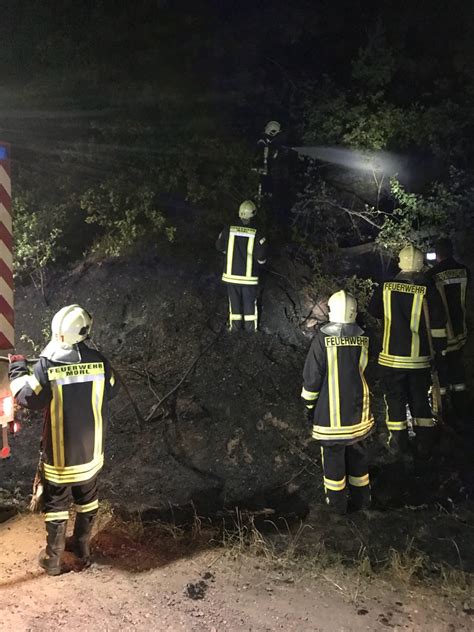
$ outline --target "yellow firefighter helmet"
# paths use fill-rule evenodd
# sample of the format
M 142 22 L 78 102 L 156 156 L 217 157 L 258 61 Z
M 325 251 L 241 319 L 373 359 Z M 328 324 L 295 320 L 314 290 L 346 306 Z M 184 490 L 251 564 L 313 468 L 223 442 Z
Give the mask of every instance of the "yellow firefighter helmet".
M 357 301 L 351 294 L 343 290 L 340 290 L 332 295 L 328 300 L 329 316 L 331 322 L 342 323 L 354 323 L 357 315 Z
M 67 345 L 73 345 L 78 343 L 87 338 L 90 332 L 92 324 L 92 318 L 88 312 L 77 304 L 75 304 L 64 307 L 56 313 L 52 320 L 52 341 Z
M 419 272 L 423 268 L 424 260 L 423 253 L 417 248 L 413 245 L 409 244 L 402 249 L 399 254 L 399 266 L 402 271 L 411 272 Z
M 250 220 L 256 216 L 257 209 L 255 204 L 250 200 L 246 200 L 242 202 L 239 208 L 239 218 L 242 220 Z
M 267 136 L 274 137 L 281 132 L 281 126 L 279 122 L 272 120 L 267 123 L 264 131 Z

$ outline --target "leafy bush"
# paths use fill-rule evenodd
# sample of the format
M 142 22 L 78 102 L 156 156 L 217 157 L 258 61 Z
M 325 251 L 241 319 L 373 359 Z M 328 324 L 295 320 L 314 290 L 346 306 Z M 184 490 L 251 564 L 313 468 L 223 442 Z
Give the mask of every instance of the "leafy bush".
M 156 207 L 156 195 L 149 185 L 137 187 L 128 182 L 121 180 L 111 180 L 87 191 L 80 197 L 80 206 L 87 214 L 85 222 L 95 224 L 102 229 L 102 234 L 96 241 L 93 247 L 93 251 L 110 256 L 118 256 L 131 250 L 139 244 L 163 234 L 170 241 L 174 241 L 175 229 L 167 224 L 164 215 Z
M 437 237 L 441 235 L 448 235 L 471 227 L 474 220 L 472 204 L 472 185 L 465 174 L 451 167 L 448 183 L 433 183 L 430 189 L 426 195 L 410 193 L 395 179 L 391 179 L 391 190 L 396 206 L 390 215 L 386 216 L 376 239 L 376 243 L 381 250 L 390 254 L 396 254 L 406 243 L 412 243 L 427 251 Z
M 47 209 L 37 208 L 30 194 L 18 194 L 13 198 L 12 208 L 14 227 L 14 273 L 21 279 L 29 277 L 45 298 L 46 267 L 56 260 L 61 251 L 60 241 L 62 234 L 61 226 L 50 227 L 50 216 Z

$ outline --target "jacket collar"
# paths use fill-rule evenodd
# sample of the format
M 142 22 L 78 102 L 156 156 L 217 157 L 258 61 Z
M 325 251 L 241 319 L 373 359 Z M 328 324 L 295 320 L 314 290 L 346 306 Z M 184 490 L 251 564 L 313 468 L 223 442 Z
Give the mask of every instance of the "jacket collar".
M 336 336 L 358 336 L 363 334 L 364 330 L 356 323 L 345 323 L 329 322 L 320 329 L 320 331 L 327 335 Z
M 44 357 L 53 362 L 68 364 L 73 364 L 81 362 L 81 354 L 78 345 L 73 345 L 71 346 L 62 344 L 54 341 L 50 341 L 40 354 L 40 357 Z

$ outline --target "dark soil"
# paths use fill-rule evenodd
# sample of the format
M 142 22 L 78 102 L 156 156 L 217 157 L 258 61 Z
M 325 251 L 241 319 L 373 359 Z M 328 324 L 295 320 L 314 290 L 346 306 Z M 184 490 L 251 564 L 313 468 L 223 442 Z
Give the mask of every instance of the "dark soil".
M 279 260 L 263 282 L 261 332 L 229 334 L 225 329 L 227 299 L 218 275 L 219 261 L 176 260 L 168 255 L 145 254 L 139 259 L 84 263 L 66 273 L 52 275 L 48 288 L 49 307 L 33 287 L 19 287 L 16 294 L 17 341 L 23 333 L 40 344 L 53 312 L 65 304 L 77 302 L 89 309 L 94 317 L 93 336 L 127 384 L 145 422 L 139 424 L 124 389 L 113 403 L 104 471 L 101 476 L 101 496 L 125 516 L 140 513 L 144 522 L 158 520 L 180 525 L 191 524 L 196 514 L 214 524 L 233 524 L 240 512 L 251 514 L 260 529 L 283 531 L 305 519 L 329 548 L 355 558 L 362 546 L 375 562 L 386 559 L 390 548 L 420 550 L 435 561 L 474 571 L 472 442 L 444 433 L 429 466 L 418 464 L 404 472 L 389 462 L 385 448 L 386 435 L 376 381 L 372 380 L 378 429 L 370 441 L 375 512 L 350 515 L 338 529 L 324 511 L 319 447 L 308 439 L 300 404 L 301 372 L 311 336 L 303 324 L 310 306 L 298 286 L 306 272 Z M 35 468 L 41 423 L 26 416 L 20 433 L 12 439 L 12 458 L 0 463 L 0 485 L 7 508 L 29 494 Z M 175 388 L 192 365 L 184 381 L 157 409 L 156 403 Z M 18 342 L 18 350 L 33 353 L 30 345 Z

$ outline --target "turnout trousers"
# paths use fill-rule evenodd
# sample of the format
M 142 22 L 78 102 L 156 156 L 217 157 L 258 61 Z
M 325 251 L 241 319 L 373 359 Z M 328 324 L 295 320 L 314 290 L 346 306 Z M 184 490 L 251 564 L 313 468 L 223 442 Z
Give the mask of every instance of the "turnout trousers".
M 322 445 L 321 450 L 326 500 L 327 504 L 338 513 L 343 514 L 347 512 L 347 488 L 349 489 L 351 501 L 355 509 L 369 508 L 371 500 L 367 452 L 364 440 L 348 445 Z
M 389 446 L 394 452 L 401 453 L 408 449 L 408 436 L 407 405 L 411 414 L 418 444 L 429 449 L 434 441 L 435 425 L 429 400 L 429 391 L 431 387 L 431 376 L 429 368 L 417 369 L 402 369 L 379 366 L 386 408 L 386 422 L 389 433 Z
M 258 297 L 258 285 L 244 285 L 227 283 L 227 287 L 229 302 L 229 330 L 234 331 L 241 330 L 243 328 L 248 331 L 256 331 L 258 324 L 257 295 Z
M 463 359 L 463 351 L 461 349 L 453 351 L 447 352 L 445 356 L 437 357 L 436 363 L 437 365 L 442 399 L 444 407 L 447 402 L 448 398 L 450 398 L 453 410 L 459 421 L 465 421 L 468 413 L 465 370 Z
M 94 517 L 97 512 L 99 504 L 97 490 L 97 477 L 94 477 L 92 480 L 82 484 L 69 486 L 57 486 L 45 480 L 44 489 L 44 500 L 45 522 L 58 522 L 67 521 L 69 516 L 69 508 L 71 504 L 71 496 L 74 502 L 74 509 L 79 514 L 87 514 Z

